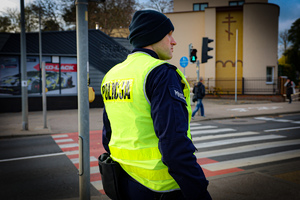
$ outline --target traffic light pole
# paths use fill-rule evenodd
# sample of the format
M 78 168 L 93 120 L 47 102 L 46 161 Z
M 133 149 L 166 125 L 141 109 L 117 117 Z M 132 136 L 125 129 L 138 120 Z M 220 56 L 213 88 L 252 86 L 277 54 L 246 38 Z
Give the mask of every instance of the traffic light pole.
M 200 74 L 199 76 L 200 70 L 200 63 L 198 59 L 197 62 L 197 83 L 198 83 L 200 79 Z
M 87 12 L 88 4 L 88 0 L 76 0 L 76 22 L 77 44 L 77 58 L 78 70 L 77 74 L 78 80 L 78 118 L 79 140 L 79 190 L 80 200 L 90 200 L 90 157 L 89 130 L 89 109 L 88 92 L 87 79 L 88 57 L 88 10 Z

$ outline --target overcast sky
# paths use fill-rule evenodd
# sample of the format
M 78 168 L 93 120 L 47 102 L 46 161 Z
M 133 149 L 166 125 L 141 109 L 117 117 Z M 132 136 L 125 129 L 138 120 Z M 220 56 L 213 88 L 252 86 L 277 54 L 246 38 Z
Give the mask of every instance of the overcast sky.
M 279 32 L 290 28 L 292 24 L 296 19 L 300 18 L 300 0 L 269 0 L 269 3 L 273 3 L 279 5 L 280 7 L 279 26 Z M 8 7 L 13 8 L 18 8 L 19 10 L 20 4 L 20 0 L 0 0 L 0 12 L 6 10 L 4 9 Z M 33 2 L 33 0 L 24 0 L 25 4 L 25 5 L 31 2 Z M 140 2 L 145 2 L 148 0 L 137 0 Z

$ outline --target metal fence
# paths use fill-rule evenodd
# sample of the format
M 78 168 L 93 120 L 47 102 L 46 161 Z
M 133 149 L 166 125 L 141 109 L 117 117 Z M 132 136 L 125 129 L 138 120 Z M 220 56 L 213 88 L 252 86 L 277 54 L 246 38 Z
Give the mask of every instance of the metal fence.
M 271 82 L 267 82 L 266 78 L 241 78 L 237 79 L 237 84 L 234 79 L 218 79 L 208 78 L 204 80 L 204 84 L 206 88 L 208 94 L 235 94 L 235 83 L 237 87 L 237 94 L 283 94 L 284 92 L 283 83 L 282 85 L 283 79 L 281 78 L 277 79 L 273 79 L 273 81 Z

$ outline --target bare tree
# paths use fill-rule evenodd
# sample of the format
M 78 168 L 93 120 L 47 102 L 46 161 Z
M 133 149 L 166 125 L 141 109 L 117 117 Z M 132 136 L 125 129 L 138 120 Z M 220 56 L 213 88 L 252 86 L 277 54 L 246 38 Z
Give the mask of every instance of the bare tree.
M 59 6 L 56 1 L 48 0 L 36 0 L 32 3 L 27 5 L 24 10 L 25 14 L 25 28 L 26 32 L 38 31 L 39 25 L 39 16 L 41 13 L 41 18 L 43 30 L 47 27 L 47 31 L 54 30 L 63 30 L 62 25 L 61 19 L 59 11 Z M 5 32 L 20 32 L 20 10 L 16 9 L 7 8 L 5 12 L 5 17 L 8 17 L 10 21 L 9 24 L 5 21 L 0 21 L 0 25 L 1 27 L 5 26 Z
M 279 44 L 281 44 L 282 45 L 280 51 L 284 52 L 282 53 L 286 52 L 287 48 L 288 49 L 290 43 L 288 39 L 289 33 L 288 35 L 288 31 L 287 29 L 285 30 L 280 32 L 279 35 Z
M 171 12 L 173 11 L 173 0 L 147 0 L 149 1 L 141 5 L 141 8 L 151 8 L 158 11 L 162 13 Z
M 129 25 L 133 14 L 135 10 L 136 4 L 135 0 L 107 0 L 104 2 L 89 2 L 88 9 L 88 29 L 95 29 L 96 25 L 105 33 L 110 36 L 114 36 L 127 37 L 126 32 L 124 36 L 123 30 L 128 30 Z M 63 11 L 63 19 L 65 20 L 66 24 L 75 29 L 76 13 L 76 8 L 75 4 L 71 4 L 69 7 L 65 7 Z M 64 0 L 70 3 L 71 0 Z

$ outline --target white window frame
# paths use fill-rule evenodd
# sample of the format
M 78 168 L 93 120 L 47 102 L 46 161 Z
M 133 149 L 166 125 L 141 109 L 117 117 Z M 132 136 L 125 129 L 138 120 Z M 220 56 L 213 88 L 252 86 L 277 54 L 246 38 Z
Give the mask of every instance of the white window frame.
M 266 84 L 274 84 L 274 73 L 275 67 L 273 66 L 267 66 L 266 69 Z M 271 74 L 268 74 L 268 69 L 271 69 Z M 270 80 L 271 77 L 271 82 Z

